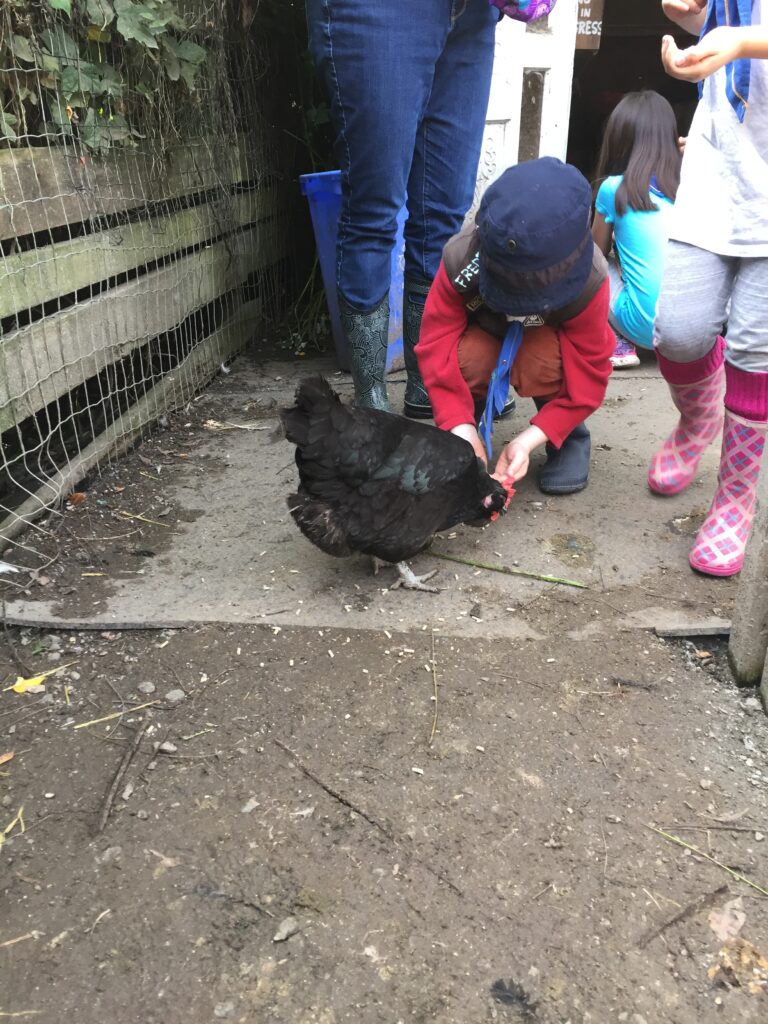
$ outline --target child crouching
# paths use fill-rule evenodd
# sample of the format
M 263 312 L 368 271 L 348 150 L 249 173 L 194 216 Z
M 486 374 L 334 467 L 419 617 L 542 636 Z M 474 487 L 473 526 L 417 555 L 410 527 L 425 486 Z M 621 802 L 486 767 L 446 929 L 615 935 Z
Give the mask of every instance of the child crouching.
M 547 458 L 538 475 L 539 488 L 547 494 L 567 494 L 583 489 L 588 481 L 591 442 L 585 420 L 603 402 L 615 341 L 607 320 L 609 297 L 606 262 L 590 233 L 591 189 L 585 178 L 573 167 L 549 156 L 509 168 L 484 194 L 474 225 L 466 227 L 445 245 L 441 265 L 427 298 L 416 353 L 437 426 L 463 437 L 485 461 L 490 452 L 491 421 L 505 406 L 510 383 L 519 396 L 533 398 L 538 410 L 528 426 L 503 448 L 493 473 L 500 481 L 518 481 L 527 473 L 531 451 L 546 444 Z

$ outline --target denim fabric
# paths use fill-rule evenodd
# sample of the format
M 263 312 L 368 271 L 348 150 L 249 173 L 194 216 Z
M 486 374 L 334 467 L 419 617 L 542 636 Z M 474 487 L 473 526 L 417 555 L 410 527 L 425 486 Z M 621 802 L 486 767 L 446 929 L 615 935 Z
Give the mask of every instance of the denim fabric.
M 485 0 L 366 0 L 306 0 L 310 52 L 326 86 L 336 138 L 336 157 L 342 173 L 342 200 L 337 253 L 337 282 L 340 293 L 351 306 L 364 311 L 375 307 L 390 288 L 391 252 L 395 240 L 397 215 L 407 198 L 408 218 L 405 228 L 405 275 L 432 280 L 438 269 L 443 245 L 460 227 L 472 200 L 489 95 L 498 11 Z

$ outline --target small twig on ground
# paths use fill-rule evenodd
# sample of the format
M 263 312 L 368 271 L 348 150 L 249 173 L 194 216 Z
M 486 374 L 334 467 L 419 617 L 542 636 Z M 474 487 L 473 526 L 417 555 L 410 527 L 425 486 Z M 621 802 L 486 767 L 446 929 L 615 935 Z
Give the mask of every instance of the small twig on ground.
M 431 630 L 431 665 L 433 688 L 433 698 L 434 704 L 432 725 L 429 740 L 429 746 L 432 746 L 437 729 L 438 719 L 438 693 L 435 650 L 434 627 Z
M 90 720 L 86 722 L 80 723 L 74 726 L 75 730 L 88 727 L 115 719 L 125 714 L 129 714 L 145 708 L 151 706 L 159 704 L 158 700 L 153 700 L 134 706 L 126 705 L 123 710 L 115 712 L 99 718 Z
M 549 882 L 545 887 L 533 896 L 531 898 L 532 901 L 537 900 L 551 889 L 553 889 L 553 883 Z
M 99 914 L 96 918 L 93 923 L 87 931 L 86 934 L 91 935 L 99 921 L 111 913 L 111 908 L 107 908 Z
M 649 692 L 656 688 L 656 684 L 645 681 L 613 676 L 611 680 L 619 690 L 623 687 L 641 689 Z
M 603 870 L 602 877 L 602 889 L 604 892 L 606 882 L 608 858 L 608 848 L 602 819 L 602 815 L 599 822 L 602 840 L 604 848 Z
M 289 755 L 300 771 L 340 804 L 359 815 L 394 845 L 398 845 L 397 838 L 390 829 L 325 782 L 314 772 L 304 764 L 295 752 L 280 740 L 273 739 L 274 743 Z M 430 864 L 409 851 L 405 851 L 411 858 L 463 899 L 465 893 L 445 875 Z
M 142 722 L 136 729 L 131 743 L 126 749 L 119 763 L 111 784 L 105 798 L 98 821 L 97 833 L 103 832 L 116 797 L 119 786 L 130 764 L 137 752 L 147 726 L 147 722 Z
M 141 522 L 160 526 L 164 528 L 170 528 L 170 524 L 164 523 L 144 516 L 140 514 L 134 514 L 121 510 L 116 510 L 115 513 L 116 514 L 129 519 L 141 521 Z
M 526 570 L 488 563 L 479 562 L 450 555 L 430 549 L 430 554 L 435 557 L 472 567 L 514 576 L 521 576 L 551 583 L 583 589 L 588 589 L 587 584 L 567 579 Z
M 13 939 L 10 939 L 0 943 L 0 948 L 5 948 L 26 940 L 32 938 L 36 939 L 42 936 L 44 933 L 34 930 Z
M 655 928 L 645 933 L 638 941 L 638 947 L 644 947 L 671 927 L 700 912 L 728 891 L 728 884 L 723 884 L 699 897 L 684 907 L 676 914 Z
M 752 826 L 752 827 L 722 824 L 695 825 L 679 823 L 675 823 L 672 827 L 679 829 L 686 830 L 702 831 L 707 832 L 712 830 L 719 831 L 727 831 L 739 833 L 753 833 L 760 830 L 760 826 Z
M 678 837 L 664 831 L 649 824 L 648 828 L 670 841 L 689 850 L 695 854 L 705 859 L 719 867 L 734 878 L 744 883 L 759 892 L 764 896 L 768 896 L 768 889 L 763 888 L 745 876 L 741 874 L 705 852 L 690 844 Z

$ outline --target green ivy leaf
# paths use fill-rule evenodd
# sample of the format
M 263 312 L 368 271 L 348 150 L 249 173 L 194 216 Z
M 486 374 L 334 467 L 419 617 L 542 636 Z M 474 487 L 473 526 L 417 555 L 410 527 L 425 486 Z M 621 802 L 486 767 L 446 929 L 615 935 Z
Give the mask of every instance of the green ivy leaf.
M 49 6 L 54 10 L 59 10 L 64 11 L 67 15 L 71 17 L 71 0 L 48 0 Z
M 177 56 L 180 60 L 196 65 L 201 64 L 207 56 L 207 52 L 204 48 L 189 40 L 184 40 L 177 43 L 174 48 Z
M 17 35 L 11 36 L 10 48 L 15 57 L 28 63 L 37 64 L 37 61 L 31 47 L 30 40 L 23 36 Z
M 93 26 L 97 26 L 103 29 L 107 27 L 115 18 L 115 10 L 113 4 L 108 0 L 87 0 L 86 9 L 88 17 Z
M 162 43 L 161 62 L 170 81 L 178 81 L 181 72 L 178 58 L 172 46 L 170 46 L 168 40 L 163 39 Z
M 13 126 L 17 124 L 17 118 L 10 114 L 0 110 L 0 136 L 14 141 L 18 138 L 17 134 L 14 130 Z
M 39 37 L 42 44 L 50 54 L 66 62 L 79 61 L 79 48 L 77 43 L 59 24 L 52 29 L 42 31 Z
M 151 12 L 143 5 L 122 2 L 118 5 L 116 1 L 117 21 L 117 30 L 125 40 L 134 40 L 152 49 L 158 49 L 158 43 L 149 23 Z
M 107 95 L 112 96 L 119 96 L 122 91 L 122 82 L 118 73 L 114 68 L 106 64 L 96 64 L 84 62 L 76 66 L 69 66 L 64 69 L 61 78 L 61 91 L 71 104 L 74 93 L 80 93 L 97 96 Z
M 196 80 L 199 70 L 198 66 L 181 60 L 180 65 L 180 75 L 187 85 L 190 91 L 195 91 L 196 87 Z
M 66 104 L 61 96 L 54 94 L 49 94 L 47 98 L 49 106 L 51 119 L 52 123 L 58 127 L 65 129 L 67 134 L 71 134 L 71 124 L 66 111 Z

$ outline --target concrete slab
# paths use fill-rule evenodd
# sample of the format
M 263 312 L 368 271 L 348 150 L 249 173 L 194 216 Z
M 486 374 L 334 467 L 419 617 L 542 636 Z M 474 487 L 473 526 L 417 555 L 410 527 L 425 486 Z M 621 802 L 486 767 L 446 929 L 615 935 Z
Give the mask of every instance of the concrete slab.
M 212 416 L 235 423 L 244 419 L 240 411 L 255 400 L 276 405 L 289 403 L 297 380 L 306 372 L 326 371 L 343 395 L 351 395 L 349 375 L 335 375 L 329 360 L 258 364 L 244 357 L 185 412 L 189 436 L 197 439 L 193 454 L 162 475 L 163 495 L 179 514 L 163 553 L 144 562 L 140 574 L 89 580 L 91 598 L 85 603 L 58 598 L 8 601 L 8 621 L 78 627 L 173 626 L 207 621 L 396 630 L 432 625 L 445 634 L 536 639 L 568 628 L 574 637 L 681 622 L 681 617 L 727 617 L 736 583 L 694 576 L 686 562 L 691 539 L 706 510 L 713 487 L 719 451 L 716 445 L 705 455 L 699 477 L 689 491 L 665 500 L 650 494 L 644 481 L 648 456 L 675 419 L 666 388 L 653 363 L 613 375 L 605 405 L 592 417 L 593 461 L 590 486 L 581 494 L 556 499 L 540 494 L 534 481 L 538 457 L 503 520 L 482 531 L 464 527 L 437 539 L 433 548 L 462 558 L 570 578 L 590 588 L 578 590 L 437 560 L 427 551 L 413 561 L 417 571 L 438 565 L 440 595 L 387 590 L 394 575 L 387 569 L 374 579 L 364 558 L 334 560 L 311 546 L 291 522 L 285 503 L 296 477 L 291 446 L 270 440 L 270 429 L 208 430 L 201 425 Z M 532 403 L 521 399 L 515 418 L 496 427 L 496 450 L 533 414 Z M 394 377 L 390 388 L 397 407 L 402 402 L 403 374 Z M 121 474 L 128 473 L 136 452 L 121 464 Z

